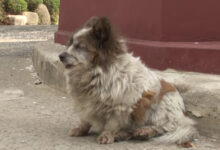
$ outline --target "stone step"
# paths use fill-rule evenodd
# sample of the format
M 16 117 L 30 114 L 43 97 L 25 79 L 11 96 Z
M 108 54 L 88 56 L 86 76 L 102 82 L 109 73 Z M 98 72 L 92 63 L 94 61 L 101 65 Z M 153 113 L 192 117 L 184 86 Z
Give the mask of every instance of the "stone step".
M 218 136 L 219 138 L 220 132 L 220 76 L 218 75 L 206 74 L 191 72 L 175 71 L 177 70 L 167 69 L 169 70 L 161 71 L 155 71 L 159 74 L 158 75 L 162 77 L 166 80 L 174 84 L 184 99 L 185 104 L 188 112 L 194 119 L 198 121 L 198 128 L 200 129 L 201 133 L 212 136 Z
M 216 138 L 220 138 L 220 76 L 218 75 L 206 74 L 191 72 L 175 71 L 177 70 L 167 69 L 169 70 L 161 71 L 155 70 L 158 75 L 162 77 L 166 80 L 174 84 L 180 92 L 181 95 L 183 96 L 187 111 L 189 115 L 198 121 L 198 127 L 202 135 L 204 135 Z M 65 46 L 58 45 L 51 42 L 49 42 L 36 46 L 33 53 L 33 65 L 40 78 L 47 84 L 52 87 L 64 92 L 66 91 L 65 78 L 63 73 L 64 69 L 63 65 L 59 61 L 58 55 L 65 50 Z

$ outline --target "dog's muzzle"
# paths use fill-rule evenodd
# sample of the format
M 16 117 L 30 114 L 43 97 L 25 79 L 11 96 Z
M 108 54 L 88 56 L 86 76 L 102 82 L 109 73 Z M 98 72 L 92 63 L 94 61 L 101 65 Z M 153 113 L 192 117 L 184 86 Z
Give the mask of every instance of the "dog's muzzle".
M 64 52 L 60 54 L 59 57 L 60 61 L 63 62 L 68 55 L 68 53 Z
M 69 54 L 65 52 L 62 53 L 58 56 L 60 60 L 64 65 L 66 69 L 69 69 L 73 67 L 74 65 L 73 64 L 69 64 L 67 61 L 67 57 L 69 57 Z

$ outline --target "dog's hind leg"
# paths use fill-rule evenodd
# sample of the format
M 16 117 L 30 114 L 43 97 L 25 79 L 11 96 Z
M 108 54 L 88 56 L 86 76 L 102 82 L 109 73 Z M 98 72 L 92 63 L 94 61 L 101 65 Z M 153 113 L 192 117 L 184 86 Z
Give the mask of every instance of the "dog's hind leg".
M 81 122 L 81 123 L 78 127 L 74 128 L 69 131 L 69 136 L 74 137 L 83 136 L 87 135 L 91 127 L 91 125 L 89 123 L 85 122 Z
M 134 139 L 143 140 L 148 140 L 148 139 L 162 135 L 164 133 L 165 133 L 163 129 L 153 126 L 146 126 L 139 128 L 134 131 L 133 134 L 132 138 Z

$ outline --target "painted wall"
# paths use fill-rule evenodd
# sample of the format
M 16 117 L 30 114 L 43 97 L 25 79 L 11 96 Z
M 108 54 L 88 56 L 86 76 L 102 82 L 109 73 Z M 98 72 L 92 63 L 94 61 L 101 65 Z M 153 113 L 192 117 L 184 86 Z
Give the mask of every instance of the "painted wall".
M 59 29 L 55 34 L 55 42 L 65 44 L 69 36 L 86 21 L 92 16 L 107 16 L 124 36 L 128 39 L 128 43 L 130 48 L 137 56 L 141 56 L 142 60 L 150 67 L 161 69 L 172 68 L 191 71 L 196 71 L 212 73 L 220 73 L 220 60 L 219 62 L 220 54 L 220 1 L 218 0 L 61 0 L 60 13 L 60 20 Z

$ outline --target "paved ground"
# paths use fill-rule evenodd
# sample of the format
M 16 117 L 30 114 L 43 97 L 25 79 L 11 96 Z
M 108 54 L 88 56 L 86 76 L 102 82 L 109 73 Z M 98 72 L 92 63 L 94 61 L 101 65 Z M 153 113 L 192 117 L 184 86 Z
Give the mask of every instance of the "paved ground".
M 27 27 L 1 27 L 0 28 L 0 106 L 0 150 L 74 150 L 97 149 L 115 150 L 113 149 L 130 150 L 136 149 L 145 150 L 169 150 L 179 149 L 174 145 L 169 146 L 161 145 L 157 145 L 151 142 L 144 142 L 132 141 L 117 143 L 109 145 L 98 145 L 96 142 L 96 135 L 92 135 L 87 137 L 77 138 L 72 138 L 67 136 L 68 130 L 78 122 L 78 118 L 74 115 L 74 111 L 72 108 L 72 103 L 70 98 L 64 94 L 51 88 L 46 85 L 40 83 L 38 78 L 32 67 L 32 61 L 31 59 L 33 46 L 42 42 L 53 39 L 53 33 L 56 29 L 56 27 Z M 215 150 L 220 149 L 219 140 L 207 137 L 200 137 L 195 143 L 195 147 L 192 149 L 205 150 Z M 36 42 L 29 42 L 22 40 L 24 39 L 28 40 L 30 36 Z M 6 35 L 8 39 L 13 39 L 10 43 L 5 42 L 4 38 Z M 15 40 L 19 38 L 19 42 Z

